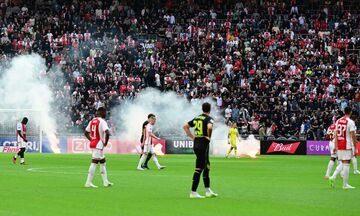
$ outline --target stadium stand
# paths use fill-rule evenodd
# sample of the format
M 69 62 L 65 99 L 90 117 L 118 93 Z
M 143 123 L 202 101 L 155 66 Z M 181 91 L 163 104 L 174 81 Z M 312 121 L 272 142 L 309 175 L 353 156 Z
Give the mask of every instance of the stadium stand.
M 42 75 L 51 78 L 56 101 L 66 105 L 57 108 L 57 114 L 65 114 L 71 121 L 64 123 L 63 132 L 76 132 L 84 128 L 95 108 L 105 105 L 110 108 L 125 101 L 134 99 L 144 88 L 153 87 L 165 91 L 174 91 L 181 97 L 185 97 L 192 101 L 207 97 L 213 97 L 218 107 L 224 109 L 228 120 L 237 122 L 242 134 L 258 134 L 261 138 L 269 137 L 322 139 L 324 131 L 348 105 L 360 113 L 360 24 L 359 5 L 352 1 L 318 1 L 314 0 L 268 1 L 203 0 L 127 1 L 91 1 L 39 0 L 31 1 L 2 1 L 0 8 L 1 24 L 0 59 L 3 61 L 17 55 L 37 53 L 43 56 L 49 69 L 55 66 L 59 67 L 65 79 L 50 70 Z

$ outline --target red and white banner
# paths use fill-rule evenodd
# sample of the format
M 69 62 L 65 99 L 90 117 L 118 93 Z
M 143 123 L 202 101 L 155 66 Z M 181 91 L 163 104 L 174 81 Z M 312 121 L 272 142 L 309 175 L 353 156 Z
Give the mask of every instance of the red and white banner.
M 0 146 L 0 152 L 9 153 L 15 153 L 19 151 L 19 148 L 15 146 Z
M 260 142 L 261 147 L 260 150 L 261 154 L 271 154 L 290 155 L 306 155 L 306 142 L 304 141 L 281 140 L 279 140 L 273 141 L 269 140 L 264 140 Z
M 281 152 L 285 152 L 290 154 L 294 154 L 300 144 L 300 142 L 295 142 L 290 144 L 286 144 L 274 142 L 272 142 L 272 143 L 267 151 L 267 153 Z
M 126 141 L 114 138 L 110 138 L 108 144 L 104 149 L 104 152 L 108 154 L 135 154 L 140 152 L 138 151 L 140 143 L 136 141 Z M 89 142 L 86 138 L 79 136 L 74 136 L 72 137 L 68 137 L 67 140 L 67 153 L 90 153 L 91 151 L 90 147 L 89 146 Z M 159 140 L 153 140 L 153 143 L 156 154 L 161 155 L 165 154 L 165 140 L 161 139 Z
M 91 153 L 91 150 L 89 146 L 89 142 L 86 138 L 80 137 L 68 137 L 67 142 L 67 152 L 70 153 Z M 105 147 L 104 152 L 107 153 L 111 153 L 115 154 L 117 153 L 117 149 L 115 148 L 118 146 L 116 140 L 110 139 L 107 147 Z

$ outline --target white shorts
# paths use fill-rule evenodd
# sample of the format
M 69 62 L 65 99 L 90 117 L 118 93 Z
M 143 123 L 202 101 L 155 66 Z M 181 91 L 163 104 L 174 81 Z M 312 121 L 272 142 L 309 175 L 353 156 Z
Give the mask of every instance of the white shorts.
M 332 140 L 331 142 L 330 140 L 329 145 L 330 154 L 332 158 L 336 158 L 337 157 L 337 153 L 334 153 L 335 148 L 335 144 Z
M 144 147 L 144 153 L 149 153 L 154 154 L 155 152 L 152 144 L 145 144 Z
M 105 158 L 105 156 L 102 149 L 98 149 L 94 148 L 96 149 L 92 149 L 92 159 L 95 159 L 100 160 Z
M 26 148 L 27 147 L 27 143 L 23 141 L 19 142 L 17 143 L 19 144 L 17 144 L 19 148 Z
M 351 159 L 353 156 L 352 150 L 338 150 L 338 160 L 351 160 Z

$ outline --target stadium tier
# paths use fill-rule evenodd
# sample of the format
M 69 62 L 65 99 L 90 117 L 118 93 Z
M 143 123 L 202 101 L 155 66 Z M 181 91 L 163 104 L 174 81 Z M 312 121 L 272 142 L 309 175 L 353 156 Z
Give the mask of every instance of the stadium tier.
M 92 117 L 94 109 L 104 105 L 110 108 L 133 99 L 145 88 L 152 87 L 164 91 L 173 91 L 191 101 L 212 96 L 228 121 L 237 122 L 242 134 L 256 134 L 262 137 L 272 137 L 320 139 L 324 137 L 325 130 L 347 106 L 360 111 L 360 84 L 359 57 L 360 53 L 359 6 L 355 1 L 237 1 L 233 0 L 201 1 L 188 0 L 138 1 L 19 1 L 3 1 L 0 6 L 1 24 L 1 61 L 9 59 L 14 56 L 38 52 L 45 60 L 48 68 L 58 66 L 66 80 L 53 79 L 52 87 L 56 101 L 67 106 L 57 106 L 54 115 L 65 114 L 68 120 L 57 130 L 69 133 L 82 131 Z M 55 77 L 50 70 L 44 76 Z

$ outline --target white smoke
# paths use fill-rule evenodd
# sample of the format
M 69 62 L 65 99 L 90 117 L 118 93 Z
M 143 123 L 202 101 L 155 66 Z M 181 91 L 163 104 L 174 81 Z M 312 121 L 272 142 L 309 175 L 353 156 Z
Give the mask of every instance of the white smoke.
M 191 103 L 186 99 L 175 94 L 175 92 L 161 92 L 155 89 L 148 88 L 135 98 L 134 101 L 129 101 L 111 110 L 111 117 L 117 128 L 117 134 L 121 139 L 135 141 L 139 140 L 142 131 L 141 127 L 144 121 L 147 120 L 147 115 L 151 113 L 155 114 L 157 118 L 157 122 L 154 129 L 159 132 L 161 138 L 169 137 L 182 139 L 186 136 L 182 128 L 185 123 L 191 120 L 198 115 L 202 113 L 201 106 L 202 102 L 208 102 L 212 104 L 212 110 L 210 115 L 215 119 L 215 127 L 212 139 L 227 139 L 227 131 L 222 128 L 227 128 L 224 123 L 224 119 L 218 110 L 216 110 L 213 100 L 209 98 Z
M 256 158 L 259 153 L 260 155 L 260 140 L 256 139 L 254 135 L 252 135 L 252 134 L 245 138 L 239 138 L 237 141 L 237 157 L 247 157 Z M 230 146 L 227 139 L 225 138 L 221 138 L 219 139 L 212 139 L 212 154 L 217 155 L 222 155 L 220 156 L 226 155 L 228 151 Z M 226 127 L 222 126 L 217 130 L 221 130 L 216 133 L 220 134 L 223 134 L 228 132 L 228 128 Z M 234 156 L 234 151 L 231 152 L 230 157 Z
M 213 106 L 210 114 L 214 119 L 215 121 L 211 145 L 211 152 L 215 155 L 225 155 L 229 147 L 227 144 L 228 138 L 228 127 L 225 123 L 225 120 L 220 110 L 217 109 L 213 99 L 208 97 L 204 100 L 198 100 L 195 102 L 190 102 L 183 97 L 178 96 L 175 92 L 161 92 L 155 89 L 148 88 L 140 93 L 133 101 L 125 102 L 111 110 L 111 120 L 115 123 L 117 130 L 117 135 L 120 139 L 130 141 L 139 141 L 142 132 L 141 127 L 144 121 L 147 120 L 147 115 L 150 113 L 156 114 L 157 120 L 155 130 L 159 132 L 161 138 L 165 138 L 167 137 L 183 139 L 186 135 L 182 128 L 185 123 L 191 120 L 198 115 L 202 113 L 201 106 L 202 102 L 209 102 Z M 239 142 L 239 155 L 244 155 L 254 157 L 258 153 L 259 141 L 255 139 L 253 135 L 250 135 L 247 140 L 241 140 L 241 145 Z
M 2 101 L 0 108 L 7 109 L 16 109 L 20 110 L 27 109 L 37 111 L 40 113 L 40 119 L 37 119 L 41 125 L 42 130 L 45 132 L 50 143 L 52 150 L 56 153 L 60 153 L 59 145 L 59 141 L 56 136 L 56 122 L 52 114 L 51 108 L 51 104 L 54 98 L 52 92 L 46 79 L 46 73 L 45 60 L 35 53 L 31 55 L 26 55 L 13 58 L 6 67 L 2 67 L 0 70 L 0 97 Z M 34 121 L 29 115 L 29 122 Z

